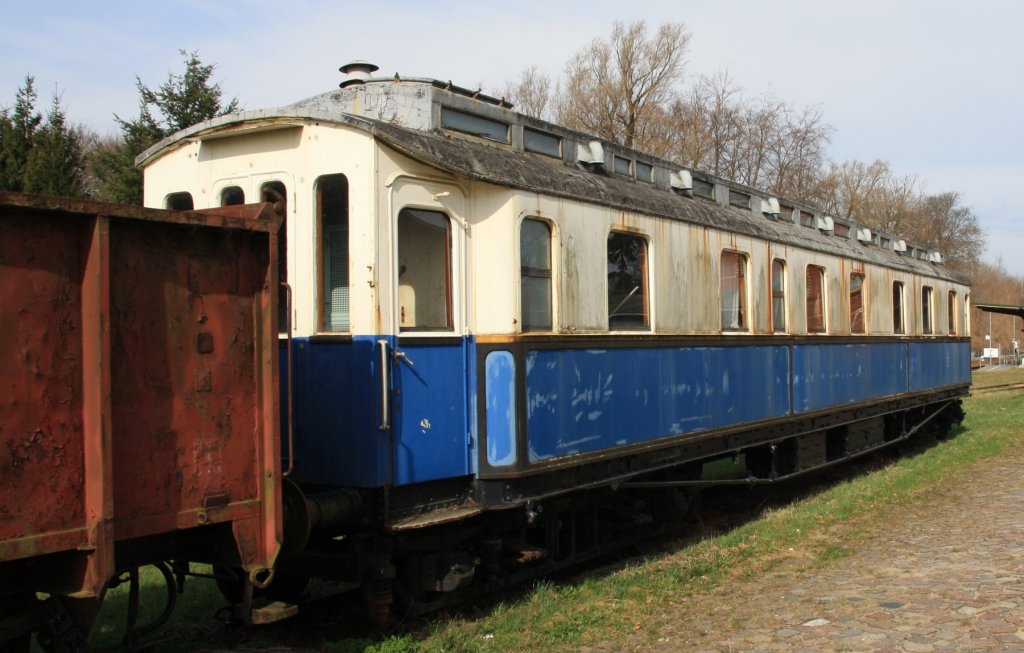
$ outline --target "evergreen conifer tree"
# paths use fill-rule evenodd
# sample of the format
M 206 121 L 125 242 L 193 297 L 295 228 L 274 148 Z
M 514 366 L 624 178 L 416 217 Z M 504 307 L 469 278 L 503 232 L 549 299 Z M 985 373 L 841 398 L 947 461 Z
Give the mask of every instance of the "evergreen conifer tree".
M 82 144 L 79 133 L 68 126 L 60 96 L 55 93 L 46 122 L 35 131 L 28 156 L 22 181 L 23 190 L 28 192 L 71 197 L 82 197 L 82 179 L 84 172 L 84 160 Z
M 35 133 L 42 120 L 42 116 L 35 110 L 36 93 L 34 86 L 34 78 L 30 75 L 26 75 L 23 85 L 19 88 L 13 110 L 9 113 L 5 109 L 0 120 L 0 190 L 17 191 L 24 190 L 23 180 L 34 138 Z
M 215 66 L 202 63 L 197 53 L 181 50 L 186 70 L 182 75 L 169 74 L 167 80 L 154 91 L 136 77 L 136 85 L 140 95 L 139 115 L 129 121 L 114 115 L 121 129 L 122 142 L 120 147 L 101 150 L 96 153 L 93 169 L 100 186 L 100 197 L 107 200 L 140 205 L 143 199 L 142 174 L 135 166 L 135 158 L 149 147 L 168 135 L 202 121 L 239 110 L 239 102 L 236 97 L 225 105 L 222 101 L 223 92 L 219 84 L 210 82 Z

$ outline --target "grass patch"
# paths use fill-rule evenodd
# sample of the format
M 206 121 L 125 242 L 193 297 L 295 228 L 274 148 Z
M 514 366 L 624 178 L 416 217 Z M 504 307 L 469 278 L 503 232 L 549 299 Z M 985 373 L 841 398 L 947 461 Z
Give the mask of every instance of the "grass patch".
M 216 623 L 212 617 L 219 609 L 228 605 L 212 579 L 189 577 L 186 581 L 186 592 L 179 597 L 176 608 L 161 632 L 169 640 L 158 648 L 165 653 L 194 650 L 197 644 L 204 642 L 204 636 Z M 120 646 L 125 635 L 126 617 L 128 611 L 129 585 L 126 581 L 123 585 L 108 591 L 96 622 L 91 630 L 89 640 L 90 647 L 97 650 L 113 649 Z M 140 575 L 139 627 L 150 623 L 160 615 L 166 602 L 166 591 L 162 575 L 154 567 L 142 567 Z M 192 565 L 193 570 L 200 573 L 211 573 L 207 565 Z
M 996 385 L 1024 382 L 1024 368 L 1018 367 L 1016 368 L 1008 367 L 990 371 L 977 371 L 972 374 L 972 386 L 978 388 L 984 388 Z

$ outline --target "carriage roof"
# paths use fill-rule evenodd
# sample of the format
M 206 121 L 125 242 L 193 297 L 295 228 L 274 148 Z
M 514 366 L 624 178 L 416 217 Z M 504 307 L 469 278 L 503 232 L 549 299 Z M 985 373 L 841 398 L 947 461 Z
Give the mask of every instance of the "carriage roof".
M 928 251 L 911 246 L 906 254 L 878 244 L 878 233 L 873 240 L 860 241 L 856 224 L 838 221 L 849 228 L 849 235 L 836 235 L 786 219 L 774 219 L 761 211 L 770 194 L 704 173 L 693 172 L 694 179 L 733 191 L 749 196 L 752 208 L 739 208 L 708 198 L 685 196 L 673 188 L 671 176 L 681 168 L 677 164 L 600 140 L 606 162 L 620 156 L 649 165 L 653 172 L 650 183 L 605 170 L 606 166 L 578 162 L 576 148 L 586 149 L 595 137 L 514 112 L 506 101 L 432 79 L 402 79 L 397 76 L 369 80 L 278 108 L 249 111 L 217 117 L 171 135 L 142 153 L 135 162 L 143 168 L 184 142 L 280 128 L 311 122 L 329 125 L 344 125 L 367 133 L 389 147 L 413 159 L 458 176 L 540 194 L 594 203 L 619 210 L 681 221 L 787 245 L 967 284 L 966 276 L 927 260 Z M 509 137 L 504 143 L 442 127 L 441 111 L 451 111 L 509 125 Z M 523 152 L 523 130 L 535 130 L 559 139 L 563 156 L 551 157 Z M 786 199 L 786 207 L 822 216 L 822 212 Z M 926 255 L 925 260 L 912 255 L 915 251 Z

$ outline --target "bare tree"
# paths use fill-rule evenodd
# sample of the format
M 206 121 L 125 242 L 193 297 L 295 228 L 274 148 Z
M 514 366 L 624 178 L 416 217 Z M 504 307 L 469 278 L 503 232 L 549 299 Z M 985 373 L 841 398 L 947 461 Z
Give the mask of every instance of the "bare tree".
M 819 107 L 807 107 L 799 111 L 782 104 L 782 115 L 779 121 L 780 135 L 772 142 L 767 173 L 768 189 L 781 196 L 797 199 L 806 197 L 820 178 L 827 158 L 825 149 L 830 142 L 834 128 L 824 120 Z
M 551 79 L 539 71 L 535 64 L 524 71 L 518 80 L 507 82 L 502 97 L 515 105 L 516 110 L 524 114 L 538 118 L 548 120 L 553 118 L 552 103 L 554 94 L 557 94 L 557 86 L 553 89 Z
M 675 154 L 677 160 L 688 167 L 705 170 L 719 176 L 727 177 L 733 171 L 732 160 L 742 132 L 742 94 L 725 70 L 711 77 L 700 76 L 689 88 L 685 95 L 673 102 L 670 113 L 680 135 Z
M 668 23 L 649 36 L 645 23 L 615 23 L 609 39 L 597 38 L 569 59 L 562 80 L 554 84 L 534 66 L 524 71 L 518 81 L 507 83 L 505 96 L 528 115 L 556 120 L 568 127 L 675 161 L 679 164 L 824 209 L 836 216 L 934 248 L 953 266 L 972 266 L 984 250 L 984 238 L 976 217 L 955 192 L 925 196 L 915 175 L 898 175 L 884 160 L 829 162 L 826 151 L 834 130 L 817 106 L 798 108 L 768 94 L 749 100 L 725 69 L 711 76 L 699 76 L 683 87 L 683 67 L 690 36 L 682 24 Z
M 811 190 L 819 187 L 825 160 L 825 148 L 831 139 L 832 127 L 823 120 L 819 109 L 812 107 L 799 110 L 768 94 L 749 101 L 725 70 L 711 77 L 701 76 L 671 106 L 670 117 L 676 137 L 671 154 L 682 164 L 755 187 L 767 189 L 784 197 L 803 200 Z
M 977 262 L 967 267 L 966 271 L 971 279 L 972 286 L 971 291 L 972 303 L 994 303 L 1024 306 L 1024 276 L 1009 274 L 1001 257 L 993 263 Z M 996 315 L 990 320 L 988 314 L 974 308 L 971 316 L 973 327 L 971 336 L 972 350 L 979 352 L 985 347 L 999 347 L 1004 350 L 1009 349 L 1014 339 L 1019 341 L 1024 340 L 1022 332 L 1023 323 L 1011 316 Z M 985 337 L 989 332 L 990 323 L 992 331 L 992 342 L 987 341 Z
M 618 22 L 614 24 L 610 39 L 597 38 L 571 58 L 566 67 L 563 88 L 556 103 L 556 114 L 559 122 L 571 128 L 590 133 L 622 145 L 658 154 L 666 150 L 664 118 L 667 106 L 674 97 L 676 84 L 681 81 L 690 35 L 682 24 L 668 23 L 661 26 L 655 35 L 648 38 L 646 24 L 641 21 L 628 25 Z
M 946 263 L 960 269 L 964 269 L 977 262 L 985 249 L 985 235 L 978 222 L 977 217 L 969 207 L 963 205 L 961 196 L 956 192 L 942 193 L 921 198 L 919 206 L 920 219 L 912 236 L 914 240 L 941 252 Z

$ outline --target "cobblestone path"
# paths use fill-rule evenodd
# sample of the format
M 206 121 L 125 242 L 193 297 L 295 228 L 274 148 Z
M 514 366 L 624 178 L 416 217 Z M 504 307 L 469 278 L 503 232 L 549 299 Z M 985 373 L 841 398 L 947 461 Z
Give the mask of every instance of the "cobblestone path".
M 817 569 L 789 562 L 753 580 L 721 584 L 717 589 L 694 595 L 669 610 L 657 632 L 636 632 L 629 640 L 590 648 L 591 653 L 615 651 L 700 652 L 794 651 L 884 651 L 913 652 L 948 651 L 1024 651 L 1024 457 L 1018 452 L 1006 458 L 981 464 L 982 474 L 965 479 L 960 487 L 938 489 L 918 504 L 894 508 L 885 522 L 871 527 L 871 533 L 857 544 L 855 553 Z

